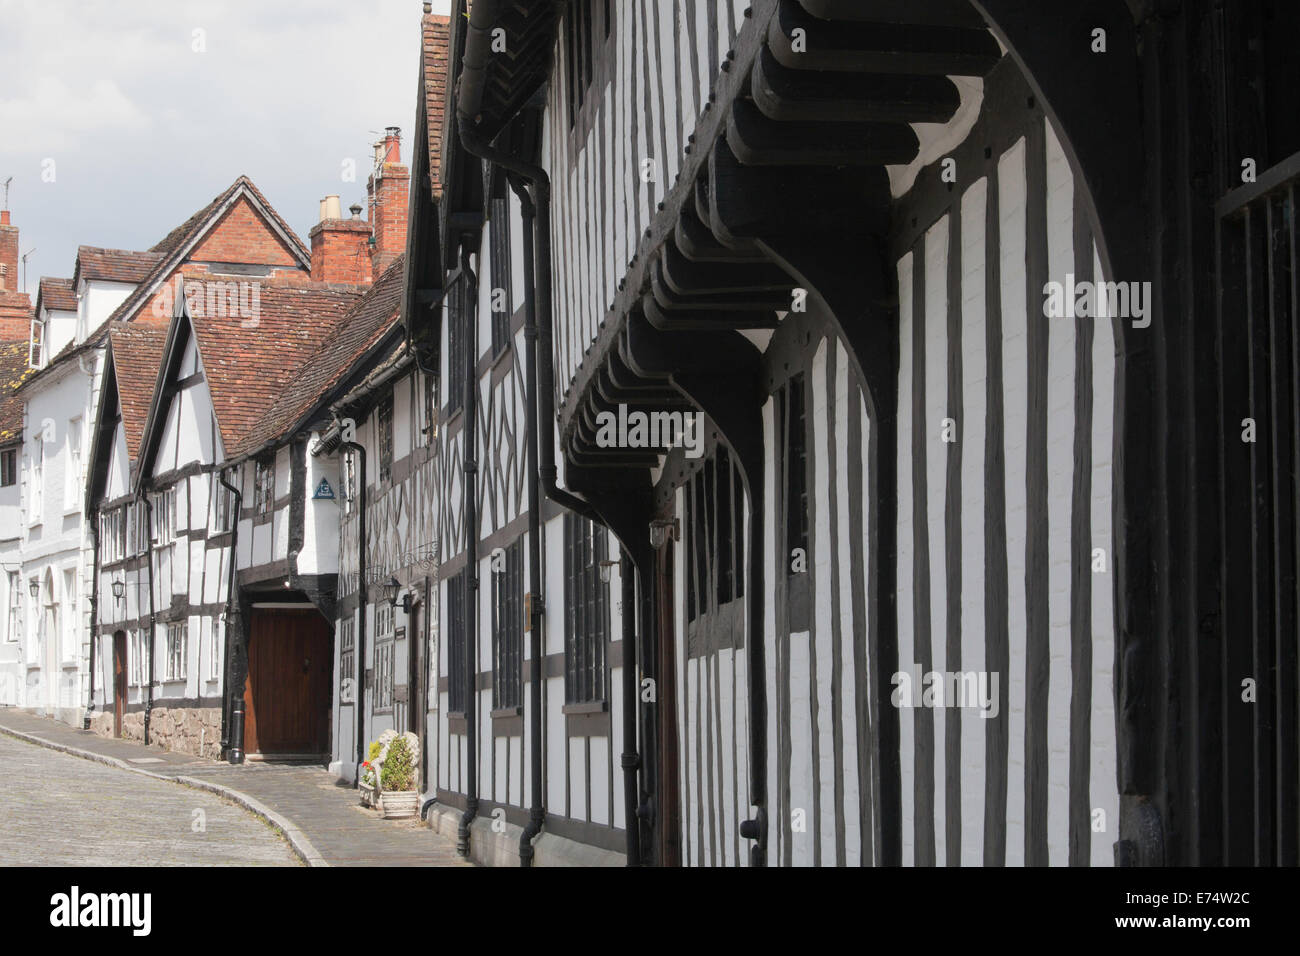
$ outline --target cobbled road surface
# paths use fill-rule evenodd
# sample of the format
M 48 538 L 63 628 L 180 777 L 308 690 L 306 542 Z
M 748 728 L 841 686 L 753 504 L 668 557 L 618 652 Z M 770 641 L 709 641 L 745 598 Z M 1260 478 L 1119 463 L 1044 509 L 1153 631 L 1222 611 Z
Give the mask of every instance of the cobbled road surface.
M 57 752 L 0 733 L 0 866 L 17 865 L 145 866 L 248 865 L 293 866 L 302 864 L 285 841 L 259 818 L 213 794 Z

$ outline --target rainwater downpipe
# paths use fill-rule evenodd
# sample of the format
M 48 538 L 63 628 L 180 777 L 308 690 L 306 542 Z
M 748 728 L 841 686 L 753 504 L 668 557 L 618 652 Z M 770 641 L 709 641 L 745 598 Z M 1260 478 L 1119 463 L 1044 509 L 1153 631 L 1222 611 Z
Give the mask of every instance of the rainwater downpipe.
M 153 546 L 153 507 L 148 492 L 141 492 L 141 499 L 145 507 L 146 521 L 146 537 L 149 599 L 148 686 L 144 722 L 143 739 L 146 746 L 150 743 L 150 732 L 154 690 L 156 646 L 156 613 L 154 593 Z
M 354 699 L 356 710 L 356 762 L 354 787 L 359 787 L 362 765 L 366 761 L 364 667 L 366 659 L 367 554 L 367 524 L 366 520 L 367 488 L 367 460 L 364 446 L 354 441 L 340 440 L 340 447 L 356 453 L 359 459 L 358 484 L 358 616 L 356 632 Z
M 243 623 L 235 607 L 238 530 L 242 505 L 242 491 L 228 481 L 222 472 L 217 471 L 218 482 L 232 497 L 232 506 L 229 511 L 231 526 L 230 559 L 228 569 L 227 593 L 223 631 L 223 684 L 222 688 L 223 714 L 221 747 L 224 754 L 230 748 L 230 636 L 233 623 Z M 243 743 L 241 739 L 240 750 Z
M 478 386 L 476 378 L 478 345 L 477 324 L 478 279 L 470 266 L 470 251 L 462 244 L 461 253 L 461 269 L 467 284 L 466 307 L 458 318 L 466 322 L 465 376 L 463 404 L 463 466 L 462 490 L 466 532 L 465 655 L 465 686 L 467 761 L 466 805 L 458 827 L 458 852 L 468 859 L 470 851 L 470 826 L 478 811 L 477 710 L 477 666 L 478 540 L 476 434 L 477 411 L 476 402 Z
M 91 521 L 92 553 L 92 587 L 90 601 L 90 631 L 88 703 L 83 722 L 83 730 L 90 730 L 95 707 L 96 648 L 99 638 L 97 633 L 99 624 L 98 611 L 99 579 L 99 513 L 97 509 Z
M 533 287 L 533 272 L 535 207 L 520 179 L 510 176 L 510 185 L 521 203 L 523 256 L 525 275 L 525 317 L 524 326 L 526 378 L 526 457 L 529 557 L 529 626 L 531 673 L 531 694 L 529 704 L 529 722 L 532 745 L 530 755 L 530 818 L 519 838 L 520 866 L 531 866 L 534 858 L 533 839 L 542 831 L 545 815 L 543 797 L 542 711 L 543 635 L 544 602 L 542 598 L 540 493 L 537 455 L 538 435 L 536 396 L 536 347 L 537 333 Z

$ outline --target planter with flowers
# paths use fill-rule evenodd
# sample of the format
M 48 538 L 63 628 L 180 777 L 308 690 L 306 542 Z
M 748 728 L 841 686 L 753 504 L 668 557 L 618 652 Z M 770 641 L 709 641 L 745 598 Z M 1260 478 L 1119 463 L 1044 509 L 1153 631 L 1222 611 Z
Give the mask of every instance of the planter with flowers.
M 362 764 L 362 771 L 358 782 L 361 804 L 367 807 L 376 807 L 378 802 L 378 760 L 382 747 L 379 741 L 372 741 L 369 746 L 368 753 L 369 759 Z
M 380 808 L 384 818 L 396 818 L 413 817 L 418 812 L 419 802 L 417 765 L 419 749 L 418 738 L 409 732 L 399 736 L 395 736 L 387 743 L 381 758 L 379 775 L 380 787 Z

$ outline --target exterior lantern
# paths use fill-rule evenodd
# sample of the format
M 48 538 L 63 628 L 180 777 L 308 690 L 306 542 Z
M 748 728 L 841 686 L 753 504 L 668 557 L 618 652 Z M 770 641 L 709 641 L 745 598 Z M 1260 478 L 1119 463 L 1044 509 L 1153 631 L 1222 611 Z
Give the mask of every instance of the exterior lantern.
M 658 519 L 651 522 L 650 527 L 650 541 L 653 548 L 658 551 L 667 543 L 670 531 L 674 540 L 678 540 L 678 526 L 677 519 Z
M 29 592 L 32 598 L 38 598 L 40 593 L 40 586 L 38 580 L 32 580 L 29 585 Z
M 395 577 L 391 577 L 389 581 L 381 585 L 385 597 L 391 606 L 395 607 L 397 603 L 399 593 L 401 589 L 401 585 Z
M 120 602 L 124 598 L 125 592 L 125 584 L 124 580 L 118 579 L 111 582 L 112 593 L 115 599 Z
M 620 563 L 618 560 L 605 560 L 600 562 L 600 578 L 603 583 L 609 583 L 612 575 L 612 569 Z M 652 529 L 652 544 L 653 542 L 653 527 Z

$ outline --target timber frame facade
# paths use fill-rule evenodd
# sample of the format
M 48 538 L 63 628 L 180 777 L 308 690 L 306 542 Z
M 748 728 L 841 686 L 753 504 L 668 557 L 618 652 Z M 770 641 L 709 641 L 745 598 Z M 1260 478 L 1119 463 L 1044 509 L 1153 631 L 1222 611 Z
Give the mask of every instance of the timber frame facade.
M 1300 132 L 1272 92 L 1295 80 L 1294 13 L 1257 1 L 1222 9 L 1208 0 L 1087 0 L 1067 6 L 1020 0 L 767 0 L 643 2 L 454 2 L 437 188 L 413 189 L 406 315 L 419 363 L 438 370 L 440 418 L 432 490 L 437 547 L 437 769 L 426 810 L 475 858 L 535 862 L 580 852 L 631 864 L 1293 864 L 1297 858 L 1297 496 L 1295 193 Z M 633 440 L 611 443 L 604 426 L 617 414 L 704 414 L 702 454 Z M 981 708 L 900 703 L 904 674 L 975 674 Z M 1069 310 L 1048 318 L 1050 282 L 1068 288 Z M 522 635 L 496 621 L 525 608 Z

